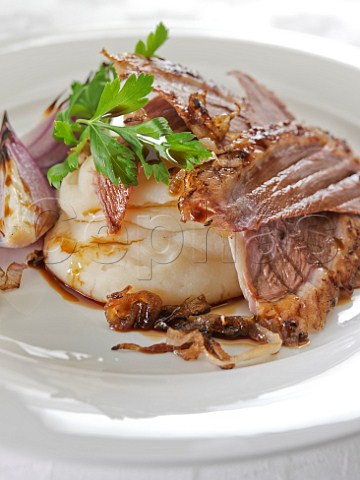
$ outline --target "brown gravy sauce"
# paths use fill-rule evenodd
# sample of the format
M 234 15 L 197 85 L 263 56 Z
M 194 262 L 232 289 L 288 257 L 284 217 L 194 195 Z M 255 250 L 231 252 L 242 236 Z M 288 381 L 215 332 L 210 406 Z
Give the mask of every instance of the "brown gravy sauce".
M 38 271 L 51 288 L 52 288 L 66 301 L 74 303 L 78 303 L 85 307 L 100 310 L 104 310 L 104 304 L 88 297 L 64 283 L 47 269 L 45 265 L 33 267 Z M 220 303 L 213 306 L 213 309 L 226 309 L 225 315 L 235 314 L 236 308 L 238 304 L 244 297 L 237 297 Z M 152 329 L 148 330 L 139 329 L 133 328 L 135 329 L 129 329 L 128 332 L 137 332 L 156 341 L 160 341 L 164 339 L 166 332 Z M 254 345 L 257 344 L 249 339 L 223 339 L 221 340 L 225 345 L 234 346 Z M 124 331 L 114 329 L 114 331 L 118 331 L 121 333 L 127 333 Z
M 52 288 L 65 300 L 70 302 L 77 303 L 88 308 L 100 310 L 104 310 L 104 303 L 100 302 L 88 297 L 64 283 L 48 270 L 47 270 L 45 265 L 35 267 L 47 283 Z M 221 313 L 228 315 L 235 315 L 240 302 L 245 299 L 242 297 L 237 297 L 220 303 L 212 307 L 213 310 L 221 309 Z M 156 330 L 131 329 L 127 331 L 135 331 L 149 338 L 150 337 L 155 341 L 159 341 L 163 339 L 165 335 L 165 332 Z M 222 339 L 221 342 L 226 346 L 237 346 L 254 345 L 257 343 L 249 339 Z M 343 289 L 340 292 L 337 304 L 339 306 L 345 305 L 351 302 L 353 294 Z
M 93 299 L 75 290 L 63 282 L 43 266 L 37 266 L 36 269 L 42 276 L 46 281 L 50 287 L 54 289 L 64 300 L 75 303 L 79 303 L 83 306 L 94 309 L 103 310 L 104 304 Z

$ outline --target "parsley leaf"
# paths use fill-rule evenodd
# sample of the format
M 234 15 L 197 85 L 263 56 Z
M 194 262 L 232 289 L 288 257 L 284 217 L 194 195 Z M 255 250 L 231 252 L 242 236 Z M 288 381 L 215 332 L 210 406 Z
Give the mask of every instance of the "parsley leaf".
M 67 162 L 67 160 L 64 161 L 64 162 L 57 164 L 54 165 L 48 170 L 47 175 L 48 180 L 50 185 L 57 189 L 59 189 L 62 181 L 68 174 L 71 171 Z
M 154 175 L 154 179 L 158 182 L 165 183 L 163 184 L 168 185 L 169 183 L 170 174 L 165 164 L 162 162 L 157 161 L 153 160 L 154 161 L 143 163 L 144 172 L 147 179 Z
M 107 70 L 102 66 L 90 81 L 82 85 L 76 81 L 73 85 L 68 108 L 59 114 L 54 124 L 54 130 L 53 134 L 56 139 L 64 141 L 65 144 L 73 146 L 67 159 L 61 164 L 50 168 L 48 172 L 49 183 L 58 189 L 62 179 L 77 168 L 79 163 L 78 156 L 88 141 L 90 142 L 90 149 L 93 156 L 96 169 L 111 180 L 117 186 L 120 180 L 125 186 L 137 184 L 137 167 L 134 152 L 114 139 L 104 132 L 109 121 L 108 117 L 114 115 L 120 115 L 138 110 L 148 102 L 147 95 L 152 91 L 153 76 L 144 74 L 132 75 L 121 85 L 119 78 L 112 79 L 103 84 L 104 76 Z M 96 106 L 88 97 L 92 89 L 97 99 Z M 74 113 L 84 112 L 84 117 L 75 119 Z M 95 79 L 99 80 L 102 89 L 95 86 Z M 87 118 L 91 112 L 91 117 Z
M 148 100 L 146 97 L 152 90 L 154 76 L 141 73 L 141 74 L 137 76 L 133 74 L 129 76 L 121 88 L 120 79 L 116 78 L 112 82 L 108 82 L 105 86 L 101 96 L 93 118 L 97 119 L 104 116 L 110 116 L 116 108 L 115 116 L 117 116 L 133 112 L 144 106 Z
M 148 136 L 154 138 L 159 138 L 163 135 L 173 134 L 173 132 L 166 119 L 162 117 L 159 117 L 146 122 L 128 127 L 124 127 L 126 131 L 134 132 L 141 135 Z
M 77 140 L 74 134 L 73 128 L 72 127 L 70 123 L 65 121 L 60 120 L 56 120 L 54 123 L 54 128 L 53 135 L 55 139 L 59 140 L 63 140 L 66 145 L 75 145 L 77 144 Z
M 85 83 L 73 82 L 66 109 L 57 114 L 53 134 L 55 138 L 70 146 L 69 155 L 63 163 L 55 165 L 48 170 L 48 181 L 54 188 L 59 188 L 62 180 L 71 172 L 79 168 L 79 155 L 88 143 L 96 170 L 108 178 L 117 186 L 121 181 L 124 186 L 137 185 L 138 161 L 142 164 L 146 178 L 154 177 L 156 181 L 168 184 L 169 178 L 168 163 L 184 169 L 193 169 L 195 165 L 210 157 L 211 153 L 190 132 L 174 133 L 165 118 L 156 118 L 144 123 L 130 126 L 116 126 L 111 124 L 111 118 L 134 112 L 143 107 L 148 101 L 148 96 L 152 89 L 154 77 L 144 73 L 130 75 L 124 82 L 120 82 L 112 65 L 100 65 L 99 70 L 89 77 Z M 148 36 L 146 45 L 140 41 L 136 48 L 136 53 L 151 57 L 168 37 L 168 31 L 161 22 L 154 32 Z
M 112 65 L 101 65 L 99 69 L 83 84 L 78 82 L 73 82 L 72 87 L 72 92 L 70 96 L 69 107 L 66 112 L 68 120 L 71 116 L 89 119 L 94 115 L 105 86 L 109 80 L 117 76 L 114 73 Z
M 135 48 L 135 53 L 142 55 L 149 58 L 155 56 L 155 53 L 158 48 L 163 45 L 168 38 L 168 30 L 161 21 L 157 26 L 155 32 L 151 32 L 148 36 L 146 42 L 146 46 L 142 40 L 138 41 L 138 42 Z
M 50 185 L 58 189 L 60 188 L 61 181 L 71 172 L 77 169 L 79 165 L 79 155 L 88 141 L 89 137 L 89 128 L 85 128 L 79 140 L 79 143 L 71 149 L 69 154 L 65 161 L 61 163 L 53 165 L 47 172 L 47 177 Z
M 164 163 L 159 159 L 154 159 L 149 162 L 145 158 L 148 151 L 148 147 L 151 147 L 154 142 L 159 141 L 162 136 L 171 132 L 172 131 L 166 119 L 161 117 L 147 122 L 129 127 L 119 127 L 108 125 L 104 127 L 115 132 L 129 144 L 142 164 L 146 178 L 148 179 L 153 175 L 156 181 L 161 182 L 165 184 L 169 184 L 169 173 Z M 145 137 L 149 142 L 144 142 Z
M 193 169 L 195 165 L 200 164 L 211 156 L 211 152 L 204 147 L 200 141 L 196 140 L 194 135 L 189 132 L 183 132 L 181 133 L 174 133 L 167 136 L 163 146 L 166 150 L 167 159 L 172 163 L 181 168 L 189 170 Z
M 200 141 L 196 140 L 194 135 L 189 132 L 173 133 L 166 119 L 161 117 L 147 122 L 129 127 L 120 127 L 109 125 L 103 125 L 103 128 L 110 130 L 116 133 L 129 144 L 143 165 L 145 175 L 148 179 L 153 175 L 156 180 L 168 184 L 169 174 L 165 164 L 160 160 L 165 160 L 179 168 L 192 169 L 198 164 L 207 159 L 211 156 L 211 152 L 204 147 Z M 158 159 L 148 161 L 145 157 L 149 149 L 157 153 Z
M 66 109 L 58 113 L 54 125 L 53 135 L 55 139 L 64 141 L 65 145 L 77 145 L 78 139 L 85 127 L 80 125 L 74 121 L 75 118 L 90 119 L 94 115 L 105 87 L 108 82 L 114 75 L 114 71 L 112 65 L 101 65 L 98 71 L 88 78 L 86 82 L 82 84 L 79 82 L 73 82 L 71 86 L 71 91 Z
M 128 148 L 100 129 L 94 126 L 90 126 L 90 147 L 96 169 L 105 176 L 109 178 L 115 185 L 119 185 L 119 179 L 126 186 L 137 184 L 137 167 L 134 161 L 134 153 Z

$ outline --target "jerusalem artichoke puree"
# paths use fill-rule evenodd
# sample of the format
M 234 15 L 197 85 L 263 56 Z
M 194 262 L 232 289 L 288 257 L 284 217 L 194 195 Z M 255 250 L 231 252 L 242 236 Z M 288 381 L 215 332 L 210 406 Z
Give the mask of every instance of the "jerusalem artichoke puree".
M 214 304 L 240 295 L 241 293 L 227 238 L 221 236 L 212 229 L 195 222 L 181 223 L 176 198 L 169 193 L 168 187 L 153 180 L 146 180 L 143 174 L 139 174 L 139 185 L 131 190 L 124 220 L 120 233 L 108 235 L 106 221 L 96 194 L 94 183 L 95 169 L 90 155 L 78 170 L 68 175 L 62 183 L 59 194 L 61 214 L 55 226 L 46 236 L 44 244 L 45 261 L 48 269 L 63 282 L 82 293 L 99 301 L 106 301 L 107 295 L 131 285 L 134 290 L 149 290 L 159 294 L 165 303 L 172 304 L 180 303 L 190 296 L 196 296 L 204 293 L 209 302 Z

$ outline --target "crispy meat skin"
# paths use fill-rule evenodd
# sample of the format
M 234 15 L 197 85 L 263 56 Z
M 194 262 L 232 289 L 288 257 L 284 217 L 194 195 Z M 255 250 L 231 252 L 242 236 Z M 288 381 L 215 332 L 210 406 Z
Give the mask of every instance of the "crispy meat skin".
M 160 58 L 148 59 L 141 56 L 127 54 L 119 56 L 108 56 L 114 61 L 118 76 L 125 77 L 134 72 L 143 72 L 155 75 L 154 90 L 171 105 L 188 127 L 200 138 L 207 137 L 215 141 L 217 148 L 223 147 L 223 154 L 219 149 L 217 158 L 186 174 L 184 193 L 179 202 L 184 219 L 205 222 L 211 220 L 215 226 L 232 231 L 259 228 L 262 224 L 282 218 L 296 217 L 323 211 L 331 211 L 360 214 L 360 162 L 354 156 L 346 143 L 333 137 L 322 130 L 297 124 L 282 102 L 271 92 L 247 75 L 237 71 L 232 72 L 247 92 L 247 99 L 243 101 L 212 83 L 208 82 L 190 70 Z M 164 110 L 164 103 L 155 100 L 155 108 L 150 108 L 151 117 Z M 227 117 L 221 123 L 217 121 L 222 117 Z M 241 108 L 236 115 L 236 107 Z

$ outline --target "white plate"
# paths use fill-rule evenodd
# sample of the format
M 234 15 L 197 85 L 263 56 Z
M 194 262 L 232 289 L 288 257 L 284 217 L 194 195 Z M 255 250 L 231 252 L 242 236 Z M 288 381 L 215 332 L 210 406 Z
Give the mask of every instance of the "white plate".
M 295 350 L 286 349 L 267 363 L 226 371 L 219 370 L 202 361 L 187 363 L 172 355 L 146 356 L 131 352 L 111 352 L 110 347 L 124 339 L 150 343 L 155 339 L 136 333 L 123 336 L 109 330 L 102 312 L 64 301 L 36 271 L 29 270 L 24 273 L 22 289 L 0 295 L 0 410 L 1 440 L 6 445 L 90 461 L 143 463 L 214 462 L 263 455 L 334 439 L 360 430 L 360 390 L 357 383 L 360 366 L 360 293 L 355 294 L 352 303 L 339 307 L 330 315 L 325 331 L 313 336 L 310 346 Z M 248 41 L 181 34 L 171 39 L 163 50 L 164 56 L 196 68 L 205 75 L 232 88 L 237 88 L 235 82 L 225 76 L 226 72 L 236 67 L 252 74 L 276 91 L 298 118 L 323 127 L 348 140 L 356 150 L 360 152 L 360 97 L 359 93 L 360 71 L 354 60 L 339 61 L 337 52 L 313 55 L 299 49 Z M 103 46 L 112 51 L 131 50 L 141 31 L 134 34 L 97 34 L 90 38 L 56 39 L 9 47 L 1 52 L 0 107 L 8 110 L 15 128 L 21 133 L 37 118 L 43 107 L 74 79 L 84 79 L 90 69 L 96 67 L 101 59 L 98 53 Z M 0 263 L 6 263 L 5 253 L 0 250 Z

